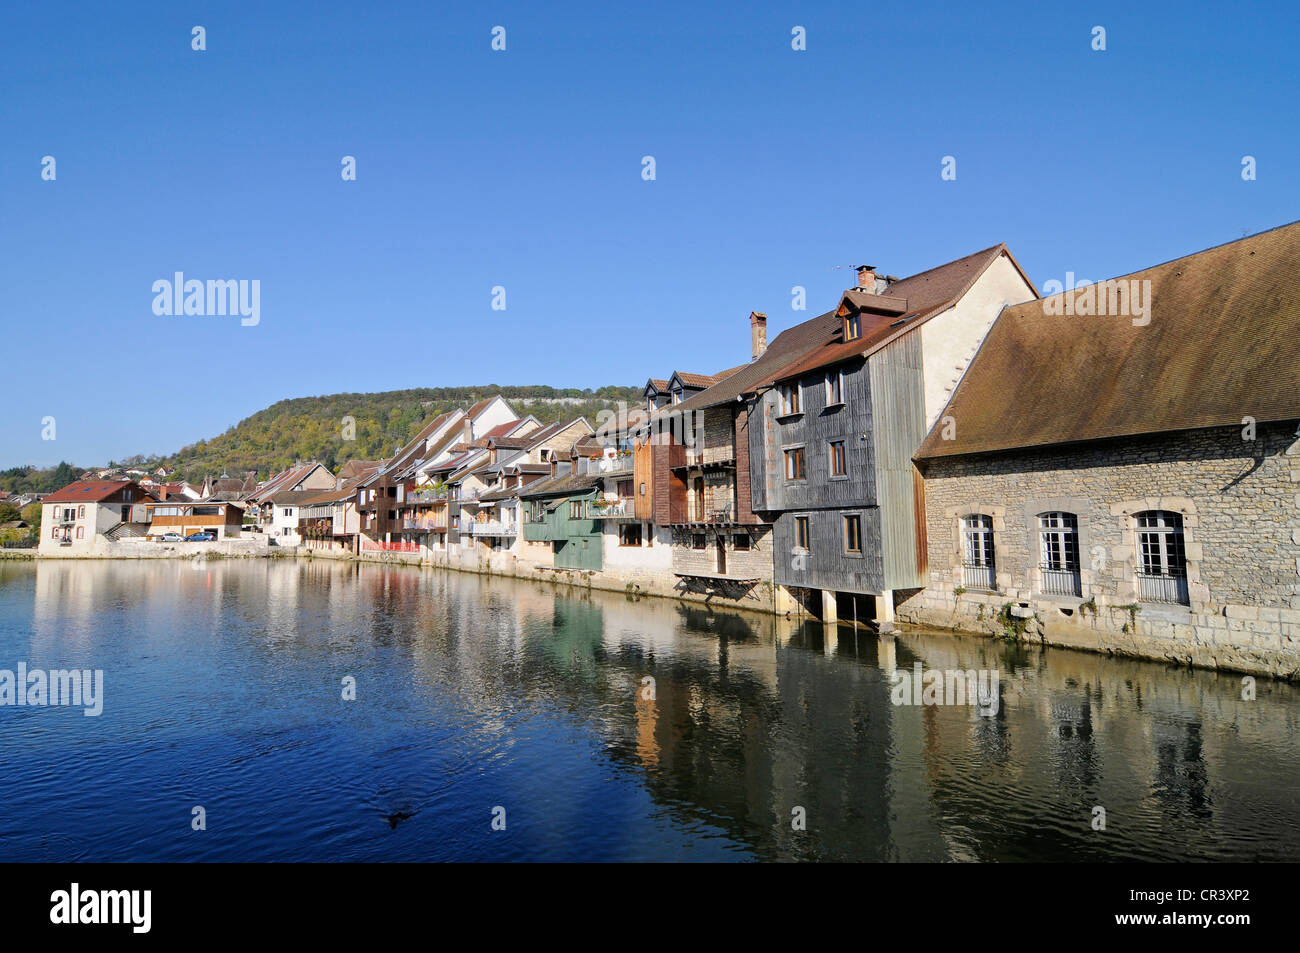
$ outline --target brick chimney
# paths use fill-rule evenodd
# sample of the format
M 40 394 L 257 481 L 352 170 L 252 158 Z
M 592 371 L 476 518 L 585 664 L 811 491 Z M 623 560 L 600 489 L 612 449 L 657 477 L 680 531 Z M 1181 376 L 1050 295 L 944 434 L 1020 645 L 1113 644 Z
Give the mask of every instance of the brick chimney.
M 755 311 L 750 314 L 751 330 L 752 359 L 756 359 L 762 356 L 767 347 L 767 315 Z
M 857 267 L 858 283 L 858 288 L 869 293 L 874 293 L 876 281 L 875 266 L 871 265 L 861 265 Z

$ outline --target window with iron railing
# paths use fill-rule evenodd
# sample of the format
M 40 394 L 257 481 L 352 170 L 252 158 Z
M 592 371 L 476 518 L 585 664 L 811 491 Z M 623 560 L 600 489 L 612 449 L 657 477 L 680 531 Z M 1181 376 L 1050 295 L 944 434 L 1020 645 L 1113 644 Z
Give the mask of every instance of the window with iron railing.
M 963 586 L 968 589 L 994 590 L 995 586 L 994 540 L 991 516 L 983 514 L 972 514 L 963 518 Z
M 1072 513 L 1054 511 L 1039 514 L 1040 560 L 1041 590 L 1047 595 L 1081 596 L 1077 516 Z
M 1139 600 L 1146 602 L 1177 604 L 1190 604 L 1187 581 L 1183 517 L 1178 513 L 1166 511 L 1144 511 L 1136 514 L 1138 551 Z

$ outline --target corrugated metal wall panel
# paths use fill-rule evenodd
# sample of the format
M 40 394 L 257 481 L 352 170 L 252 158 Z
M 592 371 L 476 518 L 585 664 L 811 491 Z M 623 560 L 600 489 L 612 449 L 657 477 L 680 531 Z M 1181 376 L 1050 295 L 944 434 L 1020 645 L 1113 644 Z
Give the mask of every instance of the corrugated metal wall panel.
M 888 589 L 912 588 L 922 585 L 923 540 L 918 531 L 917 494 L 912 456 L 925 434 L 921 334 L 906 334 L 869 358 L 869 379 L 874 413 L 877 486 L 880 509 L 885 584 Z

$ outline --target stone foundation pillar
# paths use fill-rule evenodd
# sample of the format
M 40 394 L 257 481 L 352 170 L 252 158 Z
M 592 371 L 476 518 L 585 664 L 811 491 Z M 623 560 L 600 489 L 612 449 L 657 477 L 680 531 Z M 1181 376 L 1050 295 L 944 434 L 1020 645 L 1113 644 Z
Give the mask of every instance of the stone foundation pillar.
M 774 611 L 779 615 L 783 616 L 788 613 L 793 617 L 800 614 L 800 607 L 786 586 L 776 585 L 774 589 Z
M 836 598 L 836 592 L 828 590 L 820 590 L 821 602 L 821 607 L 820 618 L 823 623 L 830 624 L 835 624 L 838 620 Z
M 893 596 L 892 590 L 886 590 L 883 594 L 875 596 L 876 618 L 880 632 L 884 633 L 896 631 Z

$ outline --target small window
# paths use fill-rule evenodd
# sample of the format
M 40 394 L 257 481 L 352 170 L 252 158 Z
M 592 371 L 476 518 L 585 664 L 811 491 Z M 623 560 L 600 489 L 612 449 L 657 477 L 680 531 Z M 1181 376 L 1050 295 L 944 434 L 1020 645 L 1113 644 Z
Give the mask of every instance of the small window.
M 847 475 L 845 449 L 845 442 L 841 440 L 839 441 L 832 441 L 829 446 L 830 476 L 843 476 Z
M 751 548 L 751 540 L 747 533 L 738 534 L 733 537 L 733 549 L 737 551 L 749 551 Z
M 855 314 L 845 318 L 845 340 L 850 341 L 858 339 L 861 335 L 861 329 L 860 316 Z
M 785 451 L 785 474 L 787 480 L 805 480 L 805 466 L 804 447 L 790 449 Z
M 85 517 L 85 505 L 79 505 L 78 508 L 77 518 L 81 519 Z
M 692 534 L 692 548 L 696 550 L 704 550 L 706 547 L 706 534 Z
M 582 518 L 582 501 L 570 501 L 569 510 L 569 519 L 578 519 Z
M 646 482 L 641 482 L 639 486 L 639 492 L 642 497 L 646 496 Z
M 857 515 L 844 516 L 844 538 L 845 552 L 852 554 L 861 554 L 862 550 L 861 535 L 861 517 Z
M 51 530 L 50 539 L 58 539 L 59 531 L 57 526 L 52 526 Z
M 632 497 L 633 480 L 619 480 L 617 486 L 617 495 L 624 499 Z
M 780 397 L 780 406 L 782 415 L 790 415 L 802 413 L 801 400 L 801 386 L 796 383 L 781 386 L 779 391 Z
M 827 402 L 828 406 L 835 405 L 843 403 L 843 380 L 842 373 L 838 371 L 831 371 L 826 378 L 826 384 Z
M 642 546 L 642 526 L 638 523 L 627 523 L 620 525 L 619 531 L 619 546 L 638 547 Z
M 795 544 L 797 548 L 806 551 L 810 550 L 809 516 L 797 516 L 795 519 Z
M 82 526 L 78 526 L 76 529 L 76 539 L 84 539 L 84 534 L 85 528 Z

